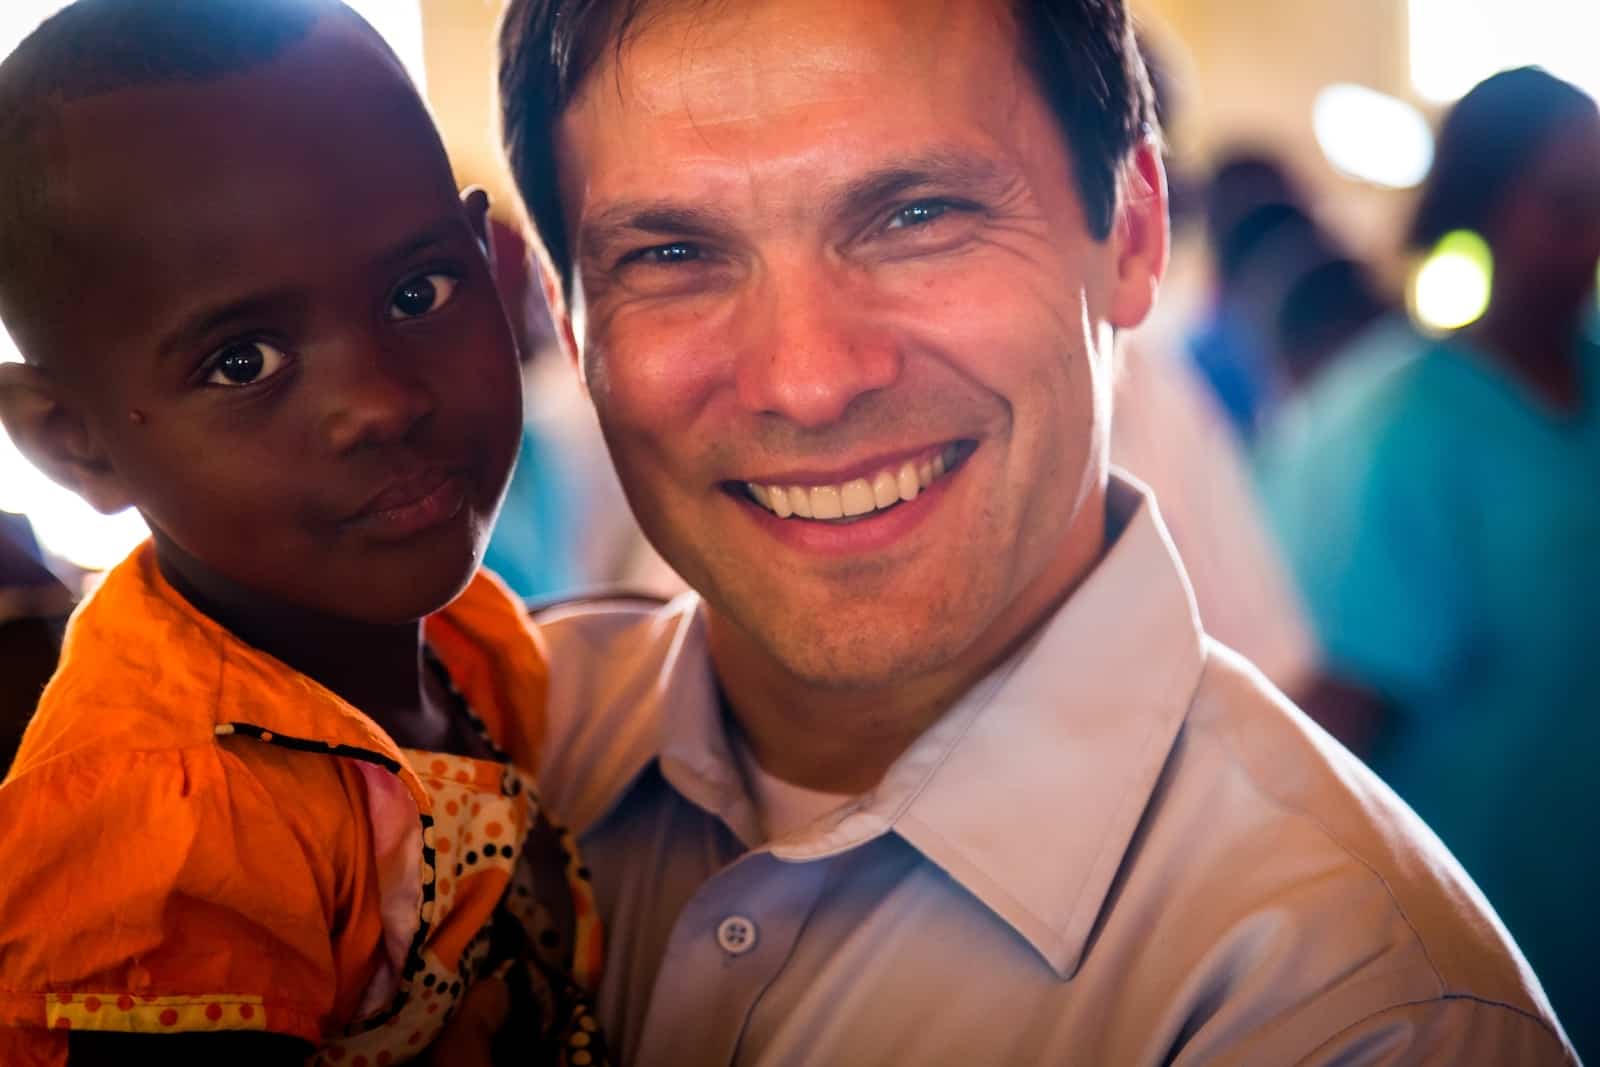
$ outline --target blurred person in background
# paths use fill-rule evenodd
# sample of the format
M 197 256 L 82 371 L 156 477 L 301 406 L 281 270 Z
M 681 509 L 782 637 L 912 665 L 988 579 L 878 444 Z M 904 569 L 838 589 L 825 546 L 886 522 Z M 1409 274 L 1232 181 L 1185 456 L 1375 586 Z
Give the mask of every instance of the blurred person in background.
M 46 566 L 26 517 L 0 510 L 0 776 L 10 764 L 25 727 L 58 660 L 63 627 L 75 600 L 69 590 Z
M 1337 253 L 1326 260 L 1311 265 L 1288 282 L 1276 312 L 1271 359 L 1288 398 L 1303 389 L 1370 332 L 1383 326 L 1395 311 L 1381 293 L 1366 264 Z
M 1293 693 L 1314 674 L 1314 642 L 1291 577 L 1260 510 L 1246 457 L 1224 411 L 1187 354 L 1171 313 L 1157 312 L 1126 339 L 1118 368 L 1111 435 L 1111 461 L 1152 489 L 1187 572 L 1206 631 L 1250 660 L 1278 687 Z M 1150 74 L 1159 126 L 1169 138 L 1184 111 L 1163 46 L 1155 48 L 1147 31 L 1138 38 Z M 1175 189 L 1171 220 L 1175 245 L 1197 226 L 1190 181 L 1168 155 L 1169 188 Z M 1261 191 L 1280 197 L 1288 186 L 1274 170 L 1263 178 Z
M 1136 334 L 1126 343 L 1117 377 L 1110 450 L 1112 462 L 1151 488 L 1189 578 L 1199 615 L 1209 634 L 1246 657 L 1280 689 L 1293 694 L 1309 683 L 1316 673 L 1316 644 L 1292 577 L 1261 510 L 1243 449 L 1214 399 L 1187 361 Z
M 1487 311 L 1475 324 L 1437 342 L 1408 342 L 1406 332 L 1387 325 L 1388 344 L 1369 344 L 1318 380 L 1292 414 L 1263 464 L 1264 491 L 1314 617 L 1329 672 L 1306 705 L 1389 780 L 1463 861 L 1526 951 L 1581 1052 L 1600 1057 L 1600 1015 L 1594 1007 L 1593 961 L 1600 949 L 1600 923 L 1592 903 L 1600 882 L 1600 813 L 1591 791 L 1600 739 L 1600 347 L 1594 328 L 1596 269 L 1600 259 L 1600 110 L 1582 91 L 1535 68 L 1491 76 L 1460 101 L 1447 117 L 1409 238 L 1419 250 L 1458 230 L 1476 231 L 1493 254 L 1492 289 Z
M 1298 185 L 1278 161 L 1266 153 L 1240 152 L 1227 157 L 1216 169 L 1207 187 L 1205 213 L 1215 291 L 1211 308 L 1186 341 L 1192 361 L 1241 441 L 1251 443 L 1281 391 L 1271 360 L 1271 324 L 1280 306 L 1285 279 L 1328 257 L 1332 242 L 1311 218 Z

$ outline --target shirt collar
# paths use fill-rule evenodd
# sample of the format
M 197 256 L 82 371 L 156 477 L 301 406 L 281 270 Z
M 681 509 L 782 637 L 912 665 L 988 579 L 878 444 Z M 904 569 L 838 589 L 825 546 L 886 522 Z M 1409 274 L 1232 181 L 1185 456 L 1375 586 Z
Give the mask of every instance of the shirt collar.
M 843 852 L 895 831 L 1026 939 L 1063 980 L 1076 971 L 1091 930 L 1155 788 L 1204 667 L 1204 639 L 1191 591 L 1151 495 L 1135 482 L 1113 475 L 1106 498 L 1112 545 L 1094 570 L 1029 643 L 982 680 L 895 762 L 879 787 L 808 831 L 769 846 L 781 860 L 805 861 Z M 759 839 L 758 821 L 727 739 L 706 643 L 702 604 L 691 593 L 675 604 L 671 646 L 655 686 L 660 728 L 657 757 L 666 780 L 686 799 L 722 819 L 747 846 Z
M 1133 484 L 1113 482 L 1108 500 L 1109 519 L 1124 527 L 1104 559 L 1028 646 L 947 717 L 961 732 L 952 738 L 924 737 L 902 763 L 930 762 L 942 744 L 945 756 L 917 782 L 913 766 L 885 782 L 886 791 L 904 790 L 910 798 L 894 829 L 1015 928 L 1064 979 L 1075 972 L 1096 919 L 1147 808 L 1205 667 L 1204 640 L 1190 588 L 1150 495 Z

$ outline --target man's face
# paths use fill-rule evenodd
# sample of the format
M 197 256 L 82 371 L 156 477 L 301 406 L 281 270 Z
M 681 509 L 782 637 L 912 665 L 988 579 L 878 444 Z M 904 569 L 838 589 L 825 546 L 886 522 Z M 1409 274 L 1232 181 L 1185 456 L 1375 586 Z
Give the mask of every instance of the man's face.
M 558 127 L 563 202 L 580 277 L 569 314 L 591 393 L 631 504 L 661 554 L 705 597 L 725 648 L 811 684 L 857 688 L 895 684 L 1004 647 L 1067 588 L 1100 547 L 1110 329 L 1142 316 L 1154 286 L 1151 270 L 1131 301 L 1115 241 L 1096 242 L 1085 228 L 1067 146 L 1017 57 L 1009 19 L 1000 5 L 894 0 L 797 0 L 654 10 L 617 60 L 608 52 Z
M 176 557 L 257 596 L 342 617 L 389 623 L 415 618 L 447 602 L 469 578 L 503 493 L 521 427 L 518 363 L 481 249 L 420 106 L 408 96 L 397 70 L 340 20 L 328 20 L 273 63 L 221 81 L 119 92 L 67 105 L 62 129 L 72 182 L 64 194 L 88 305 L 58 345 L 108 467 L 100 489 L 110 505 L 131 498 Z

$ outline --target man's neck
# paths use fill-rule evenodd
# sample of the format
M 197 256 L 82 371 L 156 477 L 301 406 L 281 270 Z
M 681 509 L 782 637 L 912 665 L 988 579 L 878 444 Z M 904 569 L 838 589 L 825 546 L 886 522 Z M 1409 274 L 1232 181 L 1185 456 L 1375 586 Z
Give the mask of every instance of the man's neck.
M 273 656 L 327 688 L 389 729 L 422 711 L 424 699 L 420 621 L 390 626 L 334 617 L 264 598 L 210 571 L 157 534 L 157 558 L 164 578 L 193 606 L 251 646 Z
M 896 760 L 987 674 L 1001 664 L 1048 621 L 1095 566 L 1107 548 L 1104 487 L 1081 507 L 1078 522 L 1049 567 L 1022 590 L 970 647 L 953 660 L 933 670 L 871 686 L 836 686 L 796 677 L 737 625 L 712 611 L 708 613 L 708 646 L 730 719 L 759 767 L 780 780 L 818 792 L 858 795 L 873 790 Z

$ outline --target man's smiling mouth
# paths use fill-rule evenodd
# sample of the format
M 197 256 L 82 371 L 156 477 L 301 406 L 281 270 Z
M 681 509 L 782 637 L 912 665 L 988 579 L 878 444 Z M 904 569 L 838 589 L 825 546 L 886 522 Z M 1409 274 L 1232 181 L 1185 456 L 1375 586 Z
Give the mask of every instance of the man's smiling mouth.
M 794 518 L 835 523 L 851 523 L 913 500 L 925 490 L 961 466 L 977 447 L 977 441 L 961 440 L 946 445 L 920 458 L 885 467 L 873 474 L 838 483 L 809 485 L 769 485 L 750 482 L 729 483 L 730 489 L 780 518 Z

